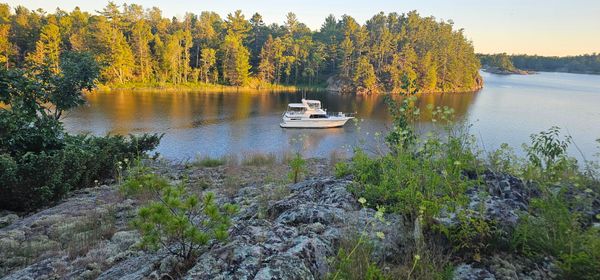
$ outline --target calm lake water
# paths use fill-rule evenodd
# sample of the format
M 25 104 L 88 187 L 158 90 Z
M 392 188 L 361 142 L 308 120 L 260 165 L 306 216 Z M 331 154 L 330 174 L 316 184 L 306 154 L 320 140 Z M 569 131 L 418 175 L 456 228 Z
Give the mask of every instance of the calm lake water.
M 231 154 L 241 155 L 257 152 L 266 152 L 281 155 L 292 146 L 302 145 L 307 156 L 328 157 L 333 150 L 346 152 L 354 145 L 365 143 L 369 149 L 374 148 L 373 135 L 377 132 L 384 132 L 390 123 L 382 97 L 342 95 L 321 92 L 308 92 L 307 97 L 321 100 L 328 111 L 356 112 L 361 120 L 358 125 L 350 122 L 342 128 L 320 130 L 304 129 L 283 129 L 279 127 L 282 113 L 289 102 L 299 102 L 302 94 L 285 92 L 268 93 L 246 92 L 242 93 L 200 92 L 185 93 L 118 91 L 107 93 L 97 93 L 87 96 L 88 104 L 70 112 L 65 120 L 65 125 L 70 132 L 87 132 L 98 135 L 156 132 L 165 134 L 157 151 L 165 157 L 180 160 L 191 159 L 198 155 L 221 156 Z M 576 144 L 589 159 L 598 151 L 595 139 L 600 138 L 600 76 L 558 73 L 544 73 L 526 76 L 504 76 L 482 73 L 485 81 L 484 89 L 476 93 L 425 95 L 419 96 L 418 105 L 424 113 L 428 104 L 452 107 L 460 118 L 473 124 L 471 133 L 477 136 L 481 145 L 489 151 L 506 142 L 519 150 L 522 143 L 529 142 L 529 135 L 556 125 L 571 134 Z M 430 125 L 430 117 L 425 114 L 419 125 L 426 130 Z M 579 153 L 573 148 L 570 152 L 577 157 Z

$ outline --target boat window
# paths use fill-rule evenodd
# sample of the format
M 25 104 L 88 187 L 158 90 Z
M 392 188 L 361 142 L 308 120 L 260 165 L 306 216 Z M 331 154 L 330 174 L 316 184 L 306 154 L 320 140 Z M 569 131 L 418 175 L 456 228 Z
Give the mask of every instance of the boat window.
M 316 102 L 311 102 L 307 103 L 307 104 L 309 108 L 314 110 L 315 109 L 320 109 L 320 103 Z
M 316 119 L 327 118 L 327 115 L 321 114 L 314 114 L 310 115 L 311 120 L 312 119 Z
M 301 113 L 305 112 L 305 108 L 303 107 L 294 107 L 290 106 L 289 108 L 288 106 L 288 111 L 290 112 L 297 113 Z

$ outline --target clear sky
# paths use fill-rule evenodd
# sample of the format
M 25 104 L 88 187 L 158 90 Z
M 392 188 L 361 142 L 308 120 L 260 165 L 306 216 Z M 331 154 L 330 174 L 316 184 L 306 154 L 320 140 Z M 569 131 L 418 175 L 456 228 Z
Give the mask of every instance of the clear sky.
M 351 15 L 361 23 L 380 11 L 401 13 L 416 9 L 423 16 L 434 16 L 439 19 L 453 19 L 457 28 L 464 28 L 468 38 L 473 41 L 477 52 L 486 53 L 504 52 L 562 56 L 589 53 L 600 53 L 600 0 L 395 0 L 365 0 L 359 1 L 345 0 L 295 0 L 187 0 L 131 0 L 125 2 L 140 4 L 147 8 L 154 6 L 160 7 L 166 17 L 181 16 L 186 12 L 198 13 L 205 10 L 214 11 L 223 16 L 237 9 L 241 9 L 249 18 L 254 12 L 259 12 L 267 23 L 283 23 L 286 13 L 291 11 L 297 14 L 298 18 L 312 29 L 318 29 L 328 14 L 333 14 L 338 17 L 344 14 Z M 56 7 L 71 11 L 76 6 L 91 12 L 102 9 L 108 2 L 103 0 L 92 1 L 86 0 L 7 0 L 10 6 L 23 5 L 29 8 L 41 8 L 47 11 L 54 11 Z M 117 5 L 124 2 L 120 0 L 116 0 Z

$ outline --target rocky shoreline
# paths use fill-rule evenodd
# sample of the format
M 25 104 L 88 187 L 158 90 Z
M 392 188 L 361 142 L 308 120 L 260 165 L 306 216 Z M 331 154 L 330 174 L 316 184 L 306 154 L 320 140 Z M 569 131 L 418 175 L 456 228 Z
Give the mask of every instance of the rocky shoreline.
M 516 68 L 511 70 L 507 69 L 503 69 L 496 67 L 486 67 L 481 70 L 492 74 L 503 75 L 529 75 L 536 74 L 536 72 L 535 71 L 516 69 Z
M 359 231 L 373 237 L 374 247 L 373 253 L 377 259 L 390 260 L 406 254 L 404 245 L 413 235 L 412 229 L 405 228 L 401 217 L 395 214 L 385 214 L 385 222 L 376 219 L 376 210 L 362 207 L 348 190 L 352 178 L 338 179 L 332 176 L 330 163 L 323 159 L 310 159 L 310 172 L 304 181 L 294 184 L 285 183 L 277 178 L 268 181 L 261 172 L 268 172 L 269 167 L 244 167 L 234 170 L 243 177 L 234 188 L 227 187 L 228 167 L 200 167 L 162 162 L 153 169 L 176 182 L 187 178 L 192 191 L 210 191 L 215 193 L 219 203 L 235 203 L 241 208 L 234 218 L 227 243 L 207 245 L 191 269 L 178 275 L 172 272 L 178 261 L 163 251 L 142 251 L 137 246 L 140 236 L 128 224 L 141 202 L 121 197 L 115 184 L 81 190 L 57 205 L 29 216 L 19 218 L 12 214 L 4 215 L 0 221 L 5 221 L 0 229 L 0 278 L 5 279 L 288 279 L 324 279 L 330 269 L 330 258 L 336 255 L 340 241 Z M 530 198 L 537 196 L 526 189 L 520 179 L 508 175 L 485 173 L 481 186 L 474 186 L 468 193 L 471 208 L 484 203 L 486 219 L 498 221 L 501 226 L 513 226 L 518 218 L 517 212 L 527 210 Z M 454 279 L 549 279 L 558 277 L 553 259 L 537 262 L 507 253 L 497 253 L 478 262 L 464 262 L 455 266 Z M 456 217 L 449 214 L 438 219 L 440 223 L 451 224 L 456 222 Z M 376 232 L 385 234 L 384 239 L 376 238 Z M 480 194 L 483 190 L 490 195 L 484 198 Z

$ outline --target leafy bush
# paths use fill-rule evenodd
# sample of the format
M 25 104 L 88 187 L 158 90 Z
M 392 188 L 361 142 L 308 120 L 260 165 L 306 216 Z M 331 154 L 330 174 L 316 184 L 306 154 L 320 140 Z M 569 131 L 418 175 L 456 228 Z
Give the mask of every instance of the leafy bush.
M 524 145 L 523 147 L 527 154 L 527 158 L 530 164 L 524 167 L 523 176 L 528 179 L 538 181 L 543 184 L 546 183 L 555 183 L 578 174 L 578 166 L 575 159 L 568 157 L 567 150 L 572 141 L 571 137 L 567 136 L 561 139 L 560 134 L 560 128 L 554 126 L 547 130 L 530 136 L 531 140 L 531 145 Z
M 222 241 L 228 237 L 228 231 L 230 224 L 230 216 L 237 212 L 237 206 L 226 204 L 220 207 L 216 204 L 214 194 L 206 193 L 202 199 L 186 192 L 183 184 L 175 186 L 171 184 L 165 179 L 155 174 L 143 172 L 143 168 L 129 174 L 121 189 L 127 194 L 138 194 L 142 191 L 153 198 L 148 203 L 139 209 L 133 224 L 142 234 L 142 245 L 152 249 L 162 248 L 189 264 L 196 258 L 199 249 L 213 240 Z
M 114 175 L 116 163 L 127 158 L 134 158 L 149 150 L 153 149 L 160 142 L 160 135 L 144 135 L 139 137 L 133 136 L 127 138 L 120 136 L 95 137 L 91 136 L 68 136 L 64 139 L 63 148 L 39 152 L 27 152 L 21 155 L 1 154 L 0 159 L 0 177 L 3 183 L 0 187 L 0 205 L 5 209 L 19 211 L 29 211 L 49 204 L 63 197 L 71 190 L 92 186 L 94 181 L 108 178 Z
M 525 255 L 540 258 L 550 255 L 558 258 L 560 267 L 566 279 L 595 279 L 600 273 L 600 232 L 595 228 L 584 229 L 581 225 L 578 215 L 570 212 L 566 202 L 558 195 L 550 195 L 544 198 L 532 200 L 531 205 L 530 215 L 522 215 L 513 235 L 512 245 Z
M 455 252 L 462 256 L 466 256 L 471 259 L 478 262 L 481 261 L 481 256 L 488 251 L 496 238 L 498 232 L 492 222 L 485 220 L 482 214 L 471 210 L 466 210 L 464 211 L 460 211 L 457 216 L 458 220 L 458 224 L 450 228 L 447 233 Z

